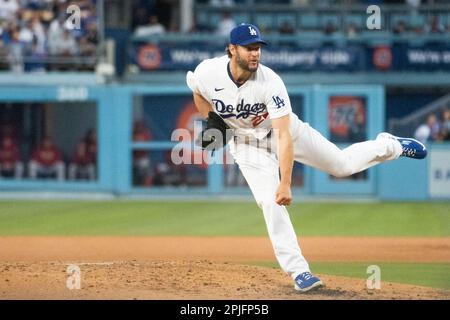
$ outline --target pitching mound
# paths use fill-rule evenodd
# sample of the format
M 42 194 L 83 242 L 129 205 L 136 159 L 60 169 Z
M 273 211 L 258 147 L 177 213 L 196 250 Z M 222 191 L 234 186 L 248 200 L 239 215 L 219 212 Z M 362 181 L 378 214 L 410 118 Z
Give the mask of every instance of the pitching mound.
M 159 261 L 149 262 L 141 261 L 79 264 L 81 278 L 80 289 L 69 290 L 66 285 L 68 276 L 67 271 L 68 264 L 61 262 L 0 264 L 0 299 L 168 299 L 285 299 L 290 300 L 305 299 L 449 299 L 448 292 L 413 286 L 382 282 L 381 290 L 366 290 L 364 279 L 358 279 L 320 275 L 326 286 L 314 292 L 306 294 L 296 293 L 291 280 L 279 270 L 268 268 L 200 260 L 202 261 Z
M 323 275 L 319 275 L 326 286 L 313 293 L 301 294 L 294 290 L 292 280 L 280 270 L 246 265 L 241 261 L 275 261 L 270 242 L 266 237 L 115 237 L 0 237 L 0 299 L 207 299 L 422 299 L 450 299 L 450 291 L 441 291 L 428 288 L 383 282 L 379 291 L 366 290 L 366 280 Z M 301 238 L 302 249 L 310 261 L 376 261 L 449 262 L 450 238 L 311 238 Z M 68 290 L 67 285 L 68 276 L 67 269 L 70 264 L 78 265 L 80 271 L 81 289 Z

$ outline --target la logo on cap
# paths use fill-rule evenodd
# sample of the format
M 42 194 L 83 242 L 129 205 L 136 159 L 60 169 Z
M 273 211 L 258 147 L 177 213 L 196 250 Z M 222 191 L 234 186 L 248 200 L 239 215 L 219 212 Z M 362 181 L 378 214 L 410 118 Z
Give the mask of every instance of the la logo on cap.
M 250 33 L 252 36 L 256 36 L 257 35 L 257 31 L 253 28 L 251 26 L 247 27 L 249 28 Z

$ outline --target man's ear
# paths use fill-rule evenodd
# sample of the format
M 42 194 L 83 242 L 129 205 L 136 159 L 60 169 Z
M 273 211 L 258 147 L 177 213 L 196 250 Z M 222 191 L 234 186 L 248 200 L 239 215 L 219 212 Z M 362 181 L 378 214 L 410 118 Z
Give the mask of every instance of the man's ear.
M 235 55 L 236 51 L 236 46 L 231 44 L 229 44 L 229 50 L 233 56 Z

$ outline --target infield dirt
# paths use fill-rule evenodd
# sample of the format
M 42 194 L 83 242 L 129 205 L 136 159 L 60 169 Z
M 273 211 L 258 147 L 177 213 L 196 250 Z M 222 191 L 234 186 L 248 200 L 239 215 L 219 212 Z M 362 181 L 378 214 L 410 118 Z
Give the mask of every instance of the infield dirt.
M 246 261 L 275 261 L 270 242 L 266 237 L 72 237 L 0 237 L 0 299 L 203 299 L 417 299 L 450 299 L 450 291 L 387 282 L 383 281 L 381 290 L 367 290 L 365 279 L 359 279 L 325 275 L 320 275 L 325 284 L 324 288 L 310 294 L 300 294 L 293 290 L 293 281 L 280 270 L 276 269 L 245 265 Z M 299 240 L 304 254 L 309 261 L 333 261 L 340 262 L 363 261 L 413 262 L 422 263 L 433 262 L 450 263 L 450 238 L 378 238 L 374 237 L 358 238 L 342 238 L 304 237 Z M 81 273 L 81 290 L 69 290 L 66 286 L 67 268 L 71 263 L 79 266 Z

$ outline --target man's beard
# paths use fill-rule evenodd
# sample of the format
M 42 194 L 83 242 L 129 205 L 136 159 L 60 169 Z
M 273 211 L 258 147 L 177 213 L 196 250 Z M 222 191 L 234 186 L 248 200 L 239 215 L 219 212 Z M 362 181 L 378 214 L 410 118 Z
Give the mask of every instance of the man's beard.
M 256 67 L 252 68 L 249 67 L 249 63 L 241 59 L 241 58 L 238 53 L 237 58 L 237 63 L 240 68 L 246 71 L 252 72 L 256 72 L 258 68 L 259 64 L 259 62 L 257 62 Z

